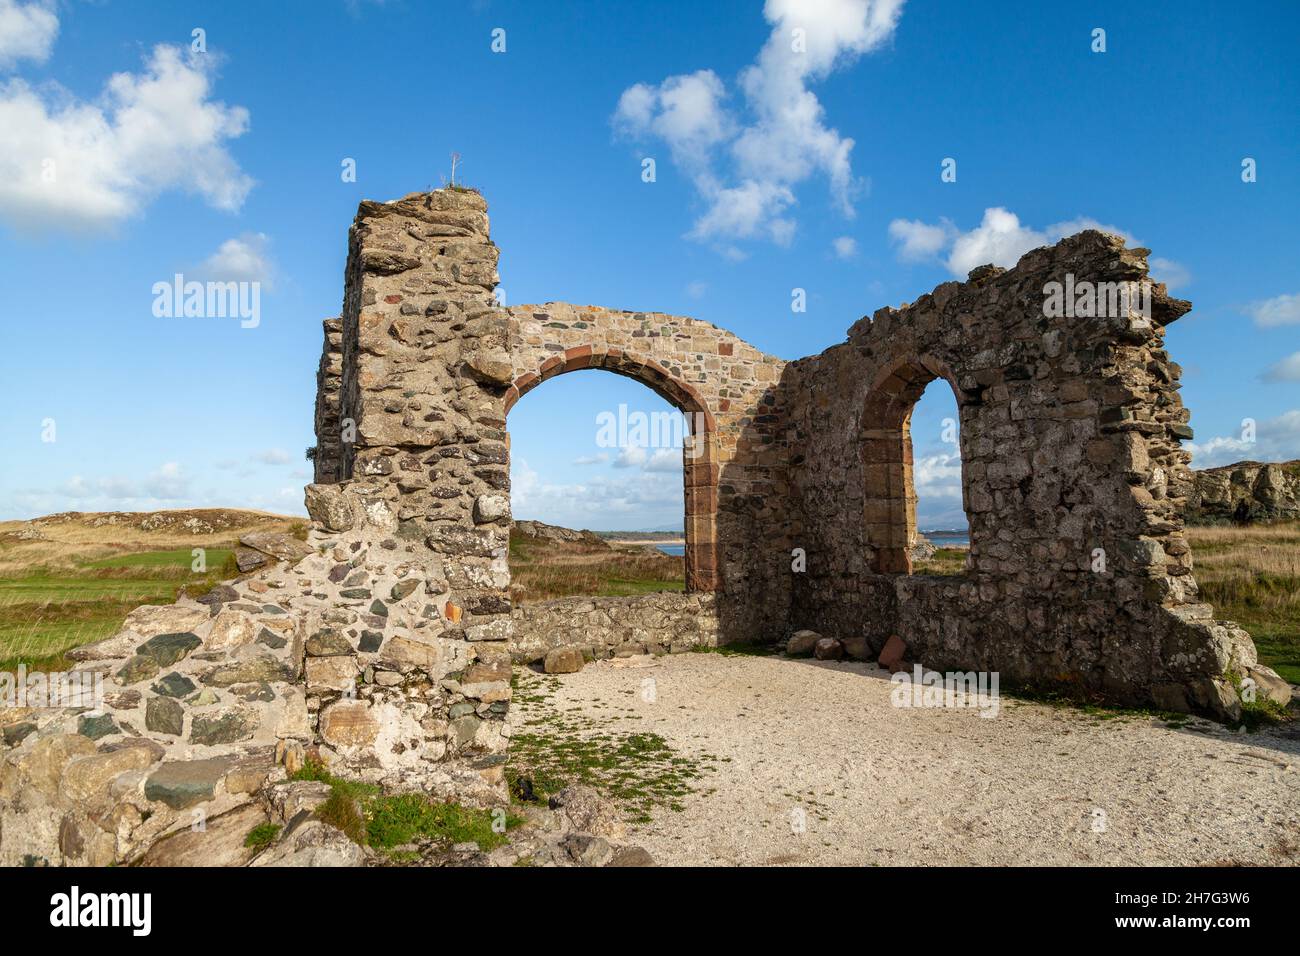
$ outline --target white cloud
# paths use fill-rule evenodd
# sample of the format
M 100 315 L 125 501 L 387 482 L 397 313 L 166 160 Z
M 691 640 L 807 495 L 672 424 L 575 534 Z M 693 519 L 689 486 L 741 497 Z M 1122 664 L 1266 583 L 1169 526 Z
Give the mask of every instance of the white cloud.
M 779 245 L 788 246 L 793 236 L 795 223 L 781 214 L 795 202 L 794 195 L 788 187 L 773 183 L 748 180 L 738 186 L 714 191 L 710 209 L 696 221 L 690 236 L 701 240 L 730 238 L 743 239 L 768 238 Z
M 239 237 L 226 240 L 219 247 L 199 268 L 205 280 L 259 282 L 266 288 L 272 287 L 274 270 L 269 255 L 270 240 L 264 233 L 245 233 Z
M 732 134 L 732 122 L 721 103 L 726 94 L 724 83 L 710 70 L 700 70 L 693 74 L 669 77 L 657 87 L 641 83 L 628 88 L 620 97 L 615 116 L 615 124 L 630 135 L 649 134 L 664 140 L 670 148 L 674 161 L 688 169 L 698 170 L 708 166 L 713 148 Z
M 88 479 L 81 476 L 74 476 L 57 489 L 56 494 L 75 499 L 104 498 L 120 501 L 124 500 L 147 499 L 168 501 L 183 498 L 189 494 L 191 479 L 183 473 L 179 463 L 170 462 L 162 465 L 158 470 L 143 478 L 131 478 L 116 476 Z
M 744 96 L 744 118 L 728 110 L 726 84 L 710 69 L 669 77 L 657 85 L 638 83 L 623 92 L 613 118 L 616 129 L 630 136 L 666 142 L 674 162 L 685 171 L 708 206 L 693 225 L 691 238 L 722 243 L 723 252 L 735 259 L 740 252 L 726 242 L 762 238 L 785 246 L 792 240 L 796 224 L 785 213 L 796 201 L 791 188 L 819 172 L 826 176 L 834 202 L 845 217 L 854 215 L 852 202 L 863 186 L 853 175 L 850 157 L 855 142 L 826 125 L 823 106 L 808 85 L 890 40 L 901 12 L 904 0 L 767 0 L 763 14 L 773 27 L 755 62 L 741 72 L 738 84 Z
M 249 453 L 247 458 L 224 458 L 213 463 L 217 470 L 233 473 L 236 478 L 248 478 L 258 473 L 258 466 L 281 466 L 300 460 L 282 448 L 270 448 Z M 294 473 L 290 477 L 300 477 L 299 473 Z M 305 471 L 301 476 L 306 477 Z
M 959 451 L 954 448 L 950 451 L 944 450 L 934 452 L 915 459 L 913 467 L 913 482 L 917 500 L 917 522 L 920 529 L 944 528 L 949 529 L 967 527 L 968 520 L 962 507 L 961 461 Z
M 683 465 L 683 451 L 678 448 L 668 448 L 666 449 L 658 449 L 653 452 L 643 466 L 646 472 L 681 472 Z
M 848 236 L 836 237 L 832 242 L 832 248 L 837 258 L 845 260 L 853 258 L 857 252 L 857 241 L 853 238 Z
M 933 225 L 917 220 L 894 219 L 887 229 L 901 260 L 917 262 L 940 258 L 945 249 L 949 253 L 942 263 L 955 277 L 964 279 L 975 267 L 989 263 L 1009 269 L 1027 252 L 1085 230 L 1093 229 L 1121 236 L 1130 246 L 1141 245 L 1132 234 L 1116 226 L 1102 223 L 1089 217 L 1079 217 L 1049 225 L 1040 230 L 1022 224 L 1016 214 L 1002 207 L 985 208 L 980 226 L 964 233 L 946 218 Z M 1179 263 L 1166 258 L 1155 258 L 1150 261 L 1152 277 L 1172 288 L 1190 281 L 1190 272 Z
M 1149 262 L 1150 274 L 1151 278 L 1158 282 L 1163 282 L 1171 293 L 1176 289 L 1186 286 L 1192 281 L 1191 272 L 1183 265 L 1173 260 L 1162 257 L 1152 257 Z
M 929 225 L 919 221 L 896 219 L 889 224 L 888 230 L 891 240 L 899 245 L 898 254 L 903 261 L 921 261 L 937 256 L 952 240 L 956 233 L 955 227 L 945 219 L 936 225 Z
M 646 450 L 640 446 L 632 445 L 622 449 L 613 462 L 613 467 L 620 468 L 642 467 L 646 464 L 648 457 Z
M 48 59 L 59 29 L 59 20 L 48 2 L 19 3 L 14 0 L 0 0 L 0 69 L 11 69 L 18 61 L 26 59 L 38 63 L 43 63 Z
M 290 463 L 293 459 L 288 452 L 282 449 L 274 448 L 258 452 L 253 456 L 254 460 L 260 463 L 270 465 L 281 465 Z
M 522 458 L 512 461 L 511 483 L 512 511 L 517 518 L 529 518 L 567 527 L 579 528 L 597 526 L 607 529 L 666 526 L 680 526 L 684 509 L 682 483 L 679 475 L 642 471 L 615 477 L 598 477 L 588 482 L 568 484 L 546 482 Z
M 708 289 L 708 284 L 700 279 L 689 283 L 686 288 L 686 295 L 692 299 L 698 300 L 704 297 Z
M 980 226 L 955 238 L 947 263 L 950 272 L 963 277 L 980 264 L 989 263 L 1010 267 L 1027 251 L 1048 243 L 1045 235 L 1022 226 L 1015 214 L 999 207 L 986 210 Z
M 1300 352 L 1296 352 L 1272 365 L 1265 371 L 1262 377 L 1265 382 L 1273 383 L 1292 382 L 1300 382 Z
M 109 78 L 97 103 L 82 102 L 58 87 L 35 89 L 16 77 L 0 87 L 0 207 L 0 216 L 18 229 L 32 231 L 104 229 L 137 214 L 158 194 L 175 189 L 200 195 L 216 209 L 238 210 L 253 184 L 226 149 L 226 142 L 248 130 L 248 110 L 210 100 L 215 57 L 161 44 L 153 49 L 142 73 L 118 73 Z
M 1247 442 L 1239 436 L 1215 436 L 1203 442 L 1184 442 L 1182 446 L 1192 454 L 1192 467 L 1200 469 L 1232 464 L 1241 460 L 1272 461 L 1286 461 L 1300 458 L 1300 409 L 1293 409 L 1273 419 L 1257 423 L 1255 429 L 1255 441 Z
M 594 455 L 586 456 L 581 456 L 573 460 L 574 465 L 584 466 L 608 462 L 609 458 L 608 454 L 603 452 Z
M 1253 303 L 1245 308 L 1258 327 L 1267 328 L 1296 324 L 1300 324 L 1300 293 L 1280 295 L 1269 299 Z
M 939 453 L 915 459 L 913 466 L 913 482 L 916 495 L 920 498 L 931 499 L 936 498 L 961 499 L 961 460 L 959 452 L 952 453 Z

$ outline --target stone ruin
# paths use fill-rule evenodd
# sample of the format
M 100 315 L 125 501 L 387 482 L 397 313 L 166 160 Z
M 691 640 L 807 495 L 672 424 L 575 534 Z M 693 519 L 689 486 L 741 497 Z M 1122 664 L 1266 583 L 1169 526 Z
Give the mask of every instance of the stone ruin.
M 1047 318 L 1043 290 L 1051 281 L 1146 282 L 1148 251 L 1092 230 L 1025 254 L 1012 270 L 985 265 L 901 308 L 884 308 L 852 325 L 845 343 L 787 363 L 708 323 L 685 317 L 557 303 L 504 307 L 496 299 L 498 248 L 490 241 L 486 202 L 474 191 L 447 189 L 361 205 L 350 232 L 342 317 L 326 320 L 316 403 L 315 482 L 305 490 L 312 526 L 305 544 L 280 535 L 243 540 L 252 572 L 196 600 L 134 611 L 117 637 L 73 652 L 78 672 L 104 676 L 104 710 L 33 708 L 0 714 L 0 863 L 137 860 L 163 837 L 188 827 L 196 810 L 212 816 L 257 802 L 288 820 L 282 781 L 307 758 L 390 788 L 424 789 L 482 805 L 504 801 L 503 766 L 510 736 L 511 669 L 559 647 L 580 646 L 597 655 L 734 643 L 775 643 L 804 628 L 839 639 L 852 657 L 876 659 L 892 635 L 903 639 L 908 659 L 935 670 L 999 671 L 1003 684 L 1061 687 L 1120 703 L 1239 719 L 1241 678 L 1285 702 L 1290 687 L 1258 661 L 1249 635 L 1199 601 L 1182 516 L 1193 480 L 1180 442 L 1192 435 L 1178 392 L 1180 370 L 1163 348 L 1164 327 L 1191 308 L 1153 284 L 1149 320 L 1127 310 L 1110 318 Z M 684 453 L 686 591 L 629 598 L 573 598 L 512 608 L 507 557 L 511 522 L 508 413 L 548 378 L 589 368 L 638 379 L 689 417 L 693 434 Z M 972 538 L 966 572 L 950 577 L 910 573 L 916 530 L 909 418 L 923 388 L 937 378 L 953 389 L 959 409 L 963 499 Z

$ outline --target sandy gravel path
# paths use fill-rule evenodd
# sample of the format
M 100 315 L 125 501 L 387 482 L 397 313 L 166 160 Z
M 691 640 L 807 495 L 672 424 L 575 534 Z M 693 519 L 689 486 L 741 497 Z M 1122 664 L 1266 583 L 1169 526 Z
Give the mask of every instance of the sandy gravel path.
M 674 812 L 664 809 L 630 835 L 664 864 L 720 865 L 1021 864 L 1189 864 L 1219 862 L 1294 864 L 1300 861 L 1300 736 L 1294 732 L 1239 735 L 1196 720 L 1179 730 L 1146 716 L 1104 719 L 1076 710 L 1006 700 L 996 719 L 981 718 L 976 710 L 895 708 L 886 674 L 871 665 L 703 654 L 595 663 L 555 682 L 549 699 L 527 705 L 535 716 L 547 709 L 592 718 L 611 732 L 657 733 L 684 756 L 714 755 L 720 768 Z

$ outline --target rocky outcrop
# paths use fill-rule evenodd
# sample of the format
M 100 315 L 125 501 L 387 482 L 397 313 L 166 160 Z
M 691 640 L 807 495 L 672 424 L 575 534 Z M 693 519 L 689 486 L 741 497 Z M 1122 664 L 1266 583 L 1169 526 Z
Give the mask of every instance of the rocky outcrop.
M 606 541 L 594 532 L 586 530 L 576 530 L 547 524 L 532 520 L 521 520 L 513 522 L 512 532 L 526 537 L 555 542 L 578 543 L 595 547 L 611 547 Z
M 1226 521 L 1241 523 L 1259 522 L 1300 518 L 1300 460 L 1277 463 L 1243 461 L 1230 465 L 1195 471 L 1187 502 L 1186 518 L 1192 523 L 1208 523 Z
M 915 541 L 910 548 L 910 558 L 913 563 L 928 560 L 934 557 L 937 551 L 937 547 L 927 538 L 923 535 L 917 533 Z

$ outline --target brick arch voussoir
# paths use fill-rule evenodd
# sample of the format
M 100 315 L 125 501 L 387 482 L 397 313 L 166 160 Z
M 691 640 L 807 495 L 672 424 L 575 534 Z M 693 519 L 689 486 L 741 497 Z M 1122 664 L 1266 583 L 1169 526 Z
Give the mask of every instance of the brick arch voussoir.
M 601 368 L 639 381 L 683 412 L 699 416 L 705 433 L 716 432 L 716 419 L 706 400 L 696 387 L 674 375 L 671 371 L 652 359 L 638 359 L 617 348 L 600 350 L 590 346 L 580 346 L 567 349 L 548 358 L 535 369 L 519 375 L 508 388 L 505 395 L 505 411 L 509 411 L 523 395 L 542 382 L 569 372 L 589 368 Z

